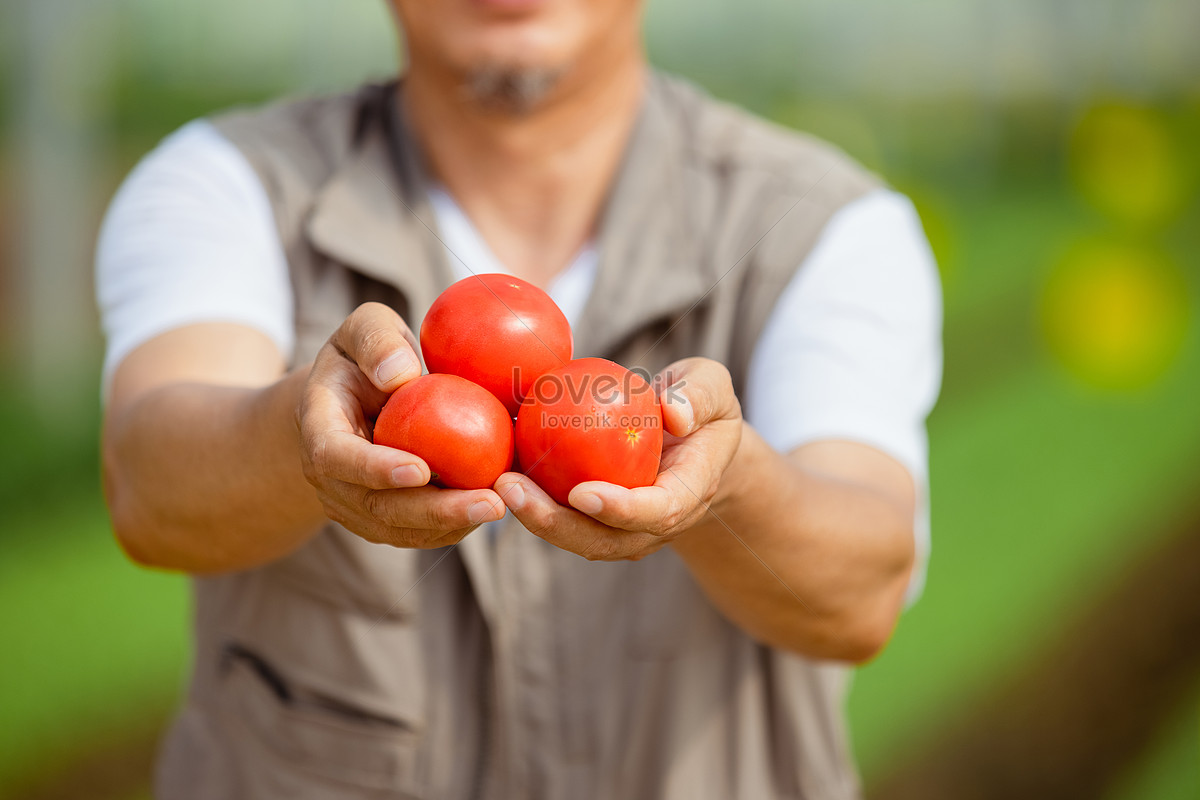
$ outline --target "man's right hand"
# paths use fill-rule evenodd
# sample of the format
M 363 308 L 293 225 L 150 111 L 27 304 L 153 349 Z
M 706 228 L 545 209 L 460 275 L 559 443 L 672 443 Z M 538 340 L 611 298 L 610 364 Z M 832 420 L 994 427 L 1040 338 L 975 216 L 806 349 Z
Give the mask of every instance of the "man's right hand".
M 392 392 L 422 374 L 414 335 L 401 317 L 385 305 L 369 302 L 356 309 L 325 344 L 316 357 L 296 411 L 304 475 L 316 490 L 327 516 L 368 541 L 400 547 L 433 548 L 456 543 L 479 524 L 500 519 L 505 514 L 505 505 L 493 489 L 457 490 L 429 486 L 430 470 L 419 456 L 370 442 L 373 421 Z

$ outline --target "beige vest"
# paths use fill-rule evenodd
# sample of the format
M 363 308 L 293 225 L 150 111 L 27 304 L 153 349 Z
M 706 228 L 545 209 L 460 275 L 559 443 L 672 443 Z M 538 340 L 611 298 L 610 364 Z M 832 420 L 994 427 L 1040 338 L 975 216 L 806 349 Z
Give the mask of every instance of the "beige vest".
M 854 798 L 859 794 L 842 724 L 846 668 L 766 648 L 719 615 L 669 547 L 639 562 L 593 563 L 548 545 L 509 518 L 494 539 L 476 532 L 454 548 L 420 552 L 370 544 L 332 523 L 297 553 L 258 570 L 194 580 L 196 648 L 188 699 L 164 745 L 157 778 L 159 798 L 465 798 L 550 800 Z M 875 181 L 826 145 L 764 124 L 675 80 L 655 75 L 601 224 L 599 277 L 575 331 L 576 356 L 599 355 L 654 372 L 683 355 L 707 356 L 727 364 L 741 393 L 750 353 L 777 298 L 835 210 L 875 186 Z M 221 117 L 216 124 L 253 164 L 271 199 L 295 288 L 296 363 L 306 363 L 353 308 L 371 299 L 396 307 L 414 329 L 452 274 L 426 198 L 420 156 L 394 104 L 394 84 L 343 96 L 292 103 Z

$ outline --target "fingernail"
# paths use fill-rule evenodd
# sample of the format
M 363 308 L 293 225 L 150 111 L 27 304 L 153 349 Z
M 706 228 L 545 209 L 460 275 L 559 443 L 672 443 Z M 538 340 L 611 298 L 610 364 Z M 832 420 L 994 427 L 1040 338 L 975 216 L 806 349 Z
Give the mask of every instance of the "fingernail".
M 508 507 L 512 509 L 518 509 L 525 503 L 525 496 L 523 488 L 519 482 L 514 482 L 500 492 L 502 498 Z
M 407 372 L 414 371 L 418 365 L 414 354 L 408 349 L 401 349 L 381 363 L 378 367 L 376 373 L 377 382 L 384 386 Z
M 573 507 L 586 514 L 593 515 L 599 513 L 603 508 L 603 501 L 598 495 L 591 493 L 582 493 L 575 498 L 572 502 Z
M 695 416 L 693 406 L 687 398 L 681 396 L 680 399 L 671 401 L 672 406 L 676 407 L 684 422 L 684 429 L 685 433 L 690 433 L 694 424 Z
M 391 474 L 392 481 L 395 486 L 399 488 L 407 488 L 419 486 L 425 483 L 424 476 L 421 470 L 415 465 L 408 464 L 398 467 L 393 470 Z
M 489 519 L 493 514 L 493 504 L 487 501 L 480 500 L 474 503 L 469 507 L 468 516 L 472 525 L 477 525 Z

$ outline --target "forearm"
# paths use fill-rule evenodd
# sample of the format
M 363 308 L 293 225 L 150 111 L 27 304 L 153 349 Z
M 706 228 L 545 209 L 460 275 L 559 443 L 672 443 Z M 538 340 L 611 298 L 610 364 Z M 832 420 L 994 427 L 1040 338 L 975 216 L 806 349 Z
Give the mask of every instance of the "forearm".
M 673 545 L 716 606 L 737 625 L 764 642 L 815 657 L 859 661 L 872 657 L 887 640 L 901 607 L 913 560 L 912 512 L 885 495 L 853 483 L 813 473 L 773 450 L 751 427 L 745 424 L 740 446 L 704 521 L 677 538 Z
M 265 388 L 239 388 L 197 384 L 172 384 L 148 391 L 107 423 L 104 447 L 105 488 L 117 536 L 130 556 L 142 564 L 191 572 L 220 572 L 250 567 L 276 559 L 304 542 L 324 519 L 320 502 L 302 474 L 294 410 L 307 374 L 307 369 L 290 374 Z

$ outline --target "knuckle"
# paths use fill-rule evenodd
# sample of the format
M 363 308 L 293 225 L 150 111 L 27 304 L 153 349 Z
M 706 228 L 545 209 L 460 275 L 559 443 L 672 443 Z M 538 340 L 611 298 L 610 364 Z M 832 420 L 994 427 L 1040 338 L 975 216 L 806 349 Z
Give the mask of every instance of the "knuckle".
M 388 510 L 384 501 L 384 495 L 381 491 L 372 491 L 364 493 L 362 504 L 365 511 L 372 517 L 381 520 L 387 521 L 388 515 Z
M 685 514 L 685 510 L 682 504 L 678 498 L 672 498 L 666 512 L 658 521 L 657 529 L 654 532 L 659 535 L 667 533 L 677 528 L 683 521 Z
M 373 318 L 377 315 L 380 304 L 369 301 L 358 306 L 346 317 L 330 339 L 329 343 L 336 352 L 344 354 L 360 341 L 364 330 L 368 330 L 372 325 Z
M 650 516 L 645 516 L 641 519 L 635 521 L 631 520 L 630 523 L 622 527 L 626 530 L 633 532 L 651 533 L 657 535 L 659 531 L 663 529 L 668 525 L 667 513 Z
M 613 553 L 613 547 L 601 537 L 596 537 L 580 554 L 587 560 L 593 562 L 610 560 Z
M 533 524 L 539 536 L 553 530 L 555 526 L 555 517 L 552 512 L 544 511 L 540 511 L 535 513 Z
M 535 506 L 522 512 L 521 521 L 525 528 L 531 533 L 535 535 L 540 536 L 548 531 L 553 527 L 554 521 L 553 513 L 535 504 Z
M 309 415 L 312 404 L 312 370 L 310 370 L 309 378 L 301 393 L 299 400 L 292 409 L 291 420 L 300 436 L 302 442 L 306 441 L 309 425 Z
M 391 337 L 391 331 L 381 327 L 372 327 L 364 332 L 359 341 L 359 351 L 369 357 L 375 355 L 392 346 Z
M 311 443 L 312 433 L 314 427 L 312 419 L 315 402 L 313 385 L 315 369 L 310 372 L 308 381 L 301 394 L 300 398 L 293 411 L 293 421 L 301 437 L 301 441 L 306 447 Z
M 364 528 L 358 535 L 371 542 L 399 548 L 408 546 L 409 535 L 405 529 L 386 525 L 378 525 Z
M 549 530 L 551 526 L 548 520 L 541 514 L 536 513 L 526 519 L 524 524 L 529 532 L 534 535 L 540 537 Z
M 309 445 L 308 452 L 309 456 L 307 460 L 314 477 L 318 478 L 328 474 L 330 456 L 328 451 L 329 445 L 329 441 L 328 436 L 323 435 L 318 437 Z
M 314 367 L 318 368 L 328 360 L 345 354 L 347 342 L 353 337 L 353 333 L 359 322 L 358 311 L 357 309 L 347 316 L 320 349 L 314 362 Z
M 312 384 L 321 375 L 329 369 L 329 363 L 340 356 L 343 351 L 341 343 L 344 337 L 345 322 L 342 324 L 320 348 L 314 358 L 306 393 L 306 400 L 311 391 Z
M 378 315 L 382 311 L 387 307 L 375 301 L 369 301 L 361 304 L 355 308 L 347 318 L 345 324 L 353 326 L 367 321 Z
M 427 532 L 417 529 L 399 526 L 387 528 L 388 538 L 387 543 L 396 548 L 404 548 L 427 549 L 431 546 Z
M 629 532 L 637 531 L 656 524 L 656 521 L 652 519 L 648 521 L 645 514 L 639 514 L 630 512 L 604 520 L 608 526 L 622 531 Z
M 353 463 L 354 474 L 360 482 L 366 485 L 371 481 L 371 468 L 370 451 L 362 449 L 360 449 L 354 454 Z
M 460 522 L 457 518 L 457 514 L 445 505 L 436 501 L 431 503 L 426 513 L 426 518 L 429 529 L 439 531 L 451 531 L 460 527 Z

